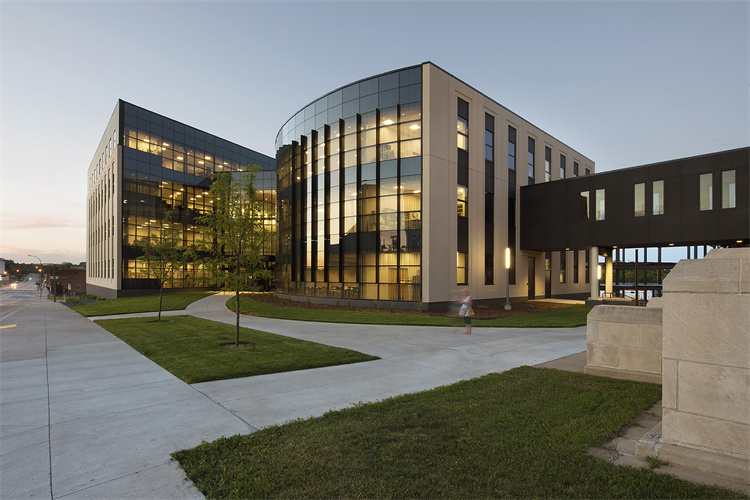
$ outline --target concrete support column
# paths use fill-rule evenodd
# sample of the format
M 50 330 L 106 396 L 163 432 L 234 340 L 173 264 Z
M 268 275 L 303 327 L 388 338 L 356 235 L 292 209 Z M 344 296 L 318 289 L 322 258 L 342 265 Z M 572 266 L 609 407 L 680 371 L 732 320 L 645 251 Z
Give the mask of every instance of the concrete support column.
M 593 246 L 590 251 L 589 268 L 589 273 L 591 288 L 591 299 L 597 300 L 599 297 L 599 287 L 598 268 L 598 264 L 599 250 L 597 246 Z
M 611 297 L 613 290 L 613 259 L 612 252 L 608 252 L 610 253 L 605 257 L 605 297 Z

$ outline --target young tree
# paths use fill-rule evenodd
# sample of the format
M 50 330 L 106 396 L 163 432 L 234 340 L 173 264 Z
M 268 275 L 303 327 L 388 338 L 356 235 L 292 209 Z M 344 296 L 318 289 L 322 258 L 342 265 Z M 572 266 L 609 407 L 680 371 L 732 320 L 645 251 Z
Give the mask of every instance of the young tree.
M 150 274 L 159 282 L 160 290 L 158 319 L 160 323 L 162 306 L 164 284 L 172 278 L 178 270 L 183 268 L 186 262 L 195 256 L 193 251 L 182 244 L 182 231 L 175 229 L 172 220 L 173 215 L 170 211 L 165 214 L 158 232 L 153 232 L 147 237 L 140 239 L 135 242 L 145 253 L 137 259 L 145 262 Z
M 201 225 L 203 249 L 208 255 L 203 264 L 210 268 L 210 281 L 214 284 L 235 292 L 236 322 L 235 345 L 239 347 L 240 291 L 252 289 L 255 281 L 272 277 L 272 271 L 266 268 L 263 258 L 264 243 L 268 242 L 274 232 L 269 229 L 268 223 L 274 216 L 274 209 L 258 197 L 255 185 L 258 167 L 254 166 L 243 172 L 214 174 L 209 193 L 212 210 L 197 218 L 196 222 Z

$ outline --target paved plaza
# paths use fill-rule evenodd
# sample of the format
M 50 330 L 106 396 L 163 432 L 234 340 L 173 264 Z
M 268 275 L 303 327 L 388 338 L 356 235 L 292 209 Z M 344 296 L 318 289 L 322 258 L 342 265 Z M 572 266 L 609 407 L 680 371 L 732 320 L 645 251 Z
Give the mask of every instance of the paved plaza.
M 586 350 L 586 328 L 542 329 L 475 328 L 469 337 L 449 327 L 414 327 L 310 323 L 242 316 L 242 326 L 364 352 L 382 358 L 371 362 L 189 385 L 179 380 L 100 327 L 61 304 L 39 299 L 36 289 L 4 290 L 0 294 L 0 498 L 202 498 L 170 456 L 172 452 L 225 436 L 250 433 L 265 426 L 323 414 L 329 410 L 431 388 L 523 365 L 536 365 Z M 168 314 L 184 314 L 234 324 L 234 314 L 225 308 L 226 295 L 215 295 L 191 304 L 187 310 Z

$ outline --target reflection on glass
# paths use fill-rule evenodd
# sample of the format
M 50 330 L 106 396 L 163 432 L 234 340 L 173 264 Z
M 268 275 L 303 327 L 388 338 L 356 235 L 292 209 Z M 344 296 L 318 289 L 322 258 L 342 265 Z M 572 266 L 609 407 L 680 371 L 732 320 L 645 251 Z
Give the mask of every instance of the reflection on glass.
M 634 216 L 636 217 L 645 216 L 645 183 L 640 183 L 634 185 Z
M 712 173 L 700 175 L 699 180 L 700 188 L 699 186 L 700 194 L 700 210 L 703 211 L 712 210 L 712 190 Z
M 722 208 L 736 208 L 736 192 L 735 170 L 722 172 Z
M 665 201 L 664 190 L 664 183 L 663 179 L 658 181 L 654 181 L 652 185 L 653 194 L 652 211 L 652 215 L 660 215 L 664 214 L 664 205 Z
M 605 220 L 605 189 L 596 190 L 595 196 L 596 208 L 596 212 L 595 216 L 597 221 Z

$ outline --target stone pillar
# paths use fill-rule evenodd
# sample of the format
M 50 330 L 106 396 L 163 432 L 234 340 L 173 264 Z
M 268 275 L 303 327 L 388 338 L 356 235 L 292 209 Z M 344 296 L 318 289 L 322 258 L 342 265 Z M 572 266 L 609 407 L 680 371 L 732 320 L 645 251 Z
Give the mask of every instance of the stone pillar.
M 745 480 L 750 476 L 750 248 L 714 249 L 702 260 L 681 260 L 664 280 L 663 315 L 663 412 L 662 445 L 658 456 L 672 464 L 698 468 L 734 479 Z
M 589 269 L 589 273 L 591 288 L 591 300 L 598 300 L 599 296 L 598 262 L 598 247 L 594 246 L 590 249 Z

